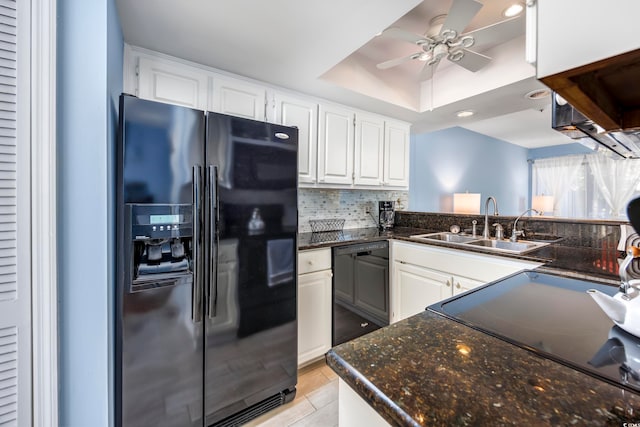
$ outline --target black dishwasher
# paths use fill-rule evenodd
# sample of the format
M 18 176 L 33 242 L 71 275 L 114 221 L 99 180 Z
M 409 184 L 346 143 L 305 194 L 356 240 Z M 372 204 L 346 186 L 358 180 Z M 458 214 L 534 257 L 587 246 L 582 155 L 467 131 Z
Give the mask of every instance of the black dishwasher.
M 333 316 L 332 342 L 334 346 L 358 337 L 389 324 L 389 254 L 387 241 L 378 241 L 335 247 L 333 249 Z

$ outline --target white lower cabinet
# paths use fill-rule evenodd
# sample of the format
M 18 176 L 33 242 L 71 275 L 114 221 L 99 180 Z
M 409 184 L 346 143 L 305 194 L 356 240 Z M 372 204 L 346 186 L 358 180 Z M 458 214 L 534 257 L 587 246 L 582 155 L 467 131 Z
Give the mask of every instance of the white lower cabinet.
M 344 381 L 339 378 L 338 401 L 338 415 L 339 419 L 338 424 L 341 427 L 357 427 L 361 426 L 374 427 L 388 427 L 390 424 L 379 414 Z
M 316 360 L 321 357 L 331 348 L 332 336 L 332 282 L 331 259 L 331 248 L 303 251 L 298 254 L 298 365 L 301 366 Z
M 395 308 L 393 311 L 396 315 L 392 315 L 392 321 L 397 321 L 424 310 L 429 303 L 441 300 L 451 296 L 450 277 L 446 274 L 419 266 L 395 261 L 393 267 L 394 273 L 393 282 L 396 286 L 397 292 L 395 294 Z
M 493 256 L 406 242 L 392 241 L 391 257 L 392 271 L 391 294 L 392 305 L 391 322 L 396 322 L 425 310 L 426 307 L 437 302 L 524 269 L 533 269 L 543 264 L 539 263 Z

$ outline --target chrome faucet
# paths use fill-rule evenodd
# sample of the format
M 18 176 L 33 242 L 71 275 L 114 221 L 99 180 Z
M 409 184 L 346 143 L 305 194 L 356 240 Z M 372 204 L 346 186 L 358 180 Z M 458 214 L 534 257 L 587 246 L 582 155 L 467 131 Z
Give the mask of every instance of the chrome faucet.
M 488 214 L 488 210 L 489 202 L 493 200 L 494 206 L 494 216 L 499 216 L 497 202 L 495 198 L 493 196 L 489 196 L 486 201 L 485 204 L 485 216 L 484 220 L 483 239 L 489 239 L 490 237 L 489 226 Z
M 521 235 L 524 236 L 524 231 L 522 230 L 517 230 L 517 223 L 520 218 L 529 212 L 535 212 L 536 214 L 540 214 L 539 210 L 533 209 L 528 209 L 518 216 L 514 222 L 510 239 L 511 242 L 515 242 L 517 241 L 517 237 Z

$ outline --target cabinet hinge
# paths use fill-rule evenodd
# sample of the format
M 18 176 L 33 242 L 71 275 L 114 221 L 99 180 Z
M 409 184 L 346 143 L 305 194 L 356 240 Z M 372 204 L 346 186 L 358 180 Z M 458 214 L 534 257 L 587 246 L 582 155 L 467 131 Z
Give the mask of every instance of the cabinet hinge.
M 135 74 L 138 78 L 139 76 L 139 67 L 140 66 L 136 65 L 135 70 Z

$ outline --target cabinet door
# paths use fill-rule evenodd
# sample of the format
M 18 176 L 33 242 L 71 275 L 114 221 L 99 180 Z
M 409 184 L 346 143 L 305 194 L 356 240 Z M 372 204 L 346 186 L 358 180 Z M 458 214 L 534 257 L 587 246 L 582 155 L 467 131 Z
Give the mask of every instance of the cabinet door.
M 265 117 L 266 88 L 239 80 L 223 77 L 213 77 L 212 92 L 210 98 L 209 109 L 215 112 L 257 120 L 264 121 Z
M 377 257 L 369 256 L 355 256 L 354 281 L 354 302 L 355 306 L 360 308 L 378 319 L 383 326 L 389 323 L 389 287 L 388 260 Z
M 355 146 L 354 169 L 354 184 L 359 185 L 374 185 L 378 186 L 382 184 L 383 176 L 384 139 L 385 135 L 384 120 L 379 117 L 365 114 L 357 113 L 355 123 Z
M 332 307 L 331 294 L 331 269 L 318 272 L 304 274 L 298 276 L 298 365 L 303 364 L 321 356 L 331 348 Z
M 206 110 L 207 75 L 204 71 L 179 63 L 162 59 L 153 59 L 140 57 L 138 67 L 138 94 L 140 98 L 179 105 Z
M 457 295 L 484 284 L 484 282 L 476 280 L 458 276 L 453 276 L 453 295 Z
M 298 128 L 298 174 L 300 183 L 316 183 L 317 173 L 318 104 L 312 102 L 277 93 L 275 94 L 276 114 L 276 122 L 288 126 L 294 126 Z
M 387 187 L 408 187 L 409 183 L 409 161 L 410 135 L 409 126 L 403 123 L 388 121 L 385 124 L 384 168 L 383 177 L 383 185 Z
M 394 262 L 394 307 L 392 315 L 392 321 L 395 322 L 424 311 L 427 306 L 451 296 L 452 294 L 452 280 L 451 276 L 425 268 L 399 262 Z
M 318 184 L 352 184 L 353 180 L 354 124 L 354 111 L 336 106 L 327 106 L 319 105 L 318 166 Z

